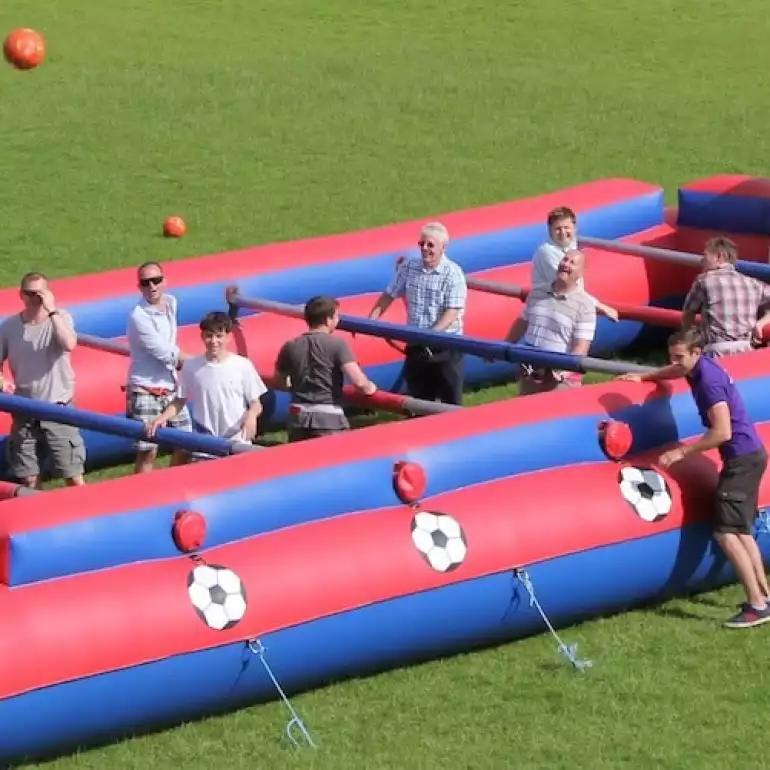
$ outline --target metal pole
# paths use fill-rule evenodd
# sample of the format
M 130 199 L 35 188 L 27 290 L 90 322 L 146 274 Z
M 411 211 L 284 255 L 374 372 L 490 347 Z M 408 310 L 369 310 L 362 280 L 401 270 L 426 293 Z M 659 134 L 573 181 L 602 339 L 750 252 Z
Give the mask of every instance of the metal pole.
M 220 456 L 225 456 L 246 451 L 258 451 L 263 448 L 249 444 L 240 444 L 209 435 L 170 428 L 159 428 L 154 439 L 147 439 L 141 421 L 93 412 L 8 394 L 0 393 L 0 411 L 16 414 L 27 414 L 43 420 L 70 425 L 83 429 L 134 439 L 144 439 L 190 451 Z
M 696 254 L 629 243 L 628 242 L 591 237 L 579 237 L 579 246 L 584 247 L 589 247 L 612 252 L 628 254 L 650 259 L 697 268 L 701 267 L 702 257 Z M 745 274 L 763 281 L 770 282 L 770 265 L 743 260 L 737 260 L 736 269 Z
M 340 315 L 339 329 L 381 338 L 421 344 L 439 348 L 456 350 L 488 360 L 505 360 L 515 363 L 528 363 L 532 365 L 564 370 L 586 372 L 591 371 L 603 373 L 616 374 L 620 371 L 638 373 L 652 371 L 654 367 L 647 367 L 627 362 L 612 362 L 570 354 L 545 351 L 523 345 L 439 332 L 345 315 Z M 263 299 L 236 296 L 233 301 L 236 305 L 294 318 L 302 317 L 303 310 L 299 306 Z
M 475 278 L 467 276 L 466 281 L 468 288 L 481 292 L 510 297 L 525 300 L 529 292 L 529 289 L 521 286 Z
M 643 305 L 635 305 L 612 302 L 613 307 L 618 311 L 620 320 L 627 320 L 636 321 L 650 325 L 671 328 L 677 328 L 681 326 L 683 312 L 674 310 Z M 524 301 L 529 293 L 529 289 L 520 286 L 469 278 L 467 281 L 469 288 L 491 294 L 516 298 Z
M 127 343 L 116 340 L 106 338 L 102 338 L 94 335 L 77 333 L 77 343 L 81 346 L 112 353 L 125 356 L 130 356 L 129 347 Z

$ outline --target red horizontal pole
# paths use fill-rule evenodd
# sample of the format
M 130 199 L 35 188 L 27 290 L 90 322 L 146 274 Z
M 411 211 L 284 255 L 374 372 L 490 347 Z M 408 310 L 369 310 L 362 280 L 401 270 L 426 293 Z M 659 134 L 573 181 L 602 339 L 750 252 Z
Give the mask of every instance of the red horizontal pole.
M 635 321 L 661 327 L 677 328 L 681 326 L 682 312 L 677 310 L 660 308 L 643 305 L 634 305 L 626 303 L 611 303 L 618 312 L 620 320 L 626 320 Z M 512 285 L 468 277 L 467 281 L 468 287 L 474 290 L 501 296 L 507 296 L 525 301 L 529 292 L 529 288 L 516 285 Z

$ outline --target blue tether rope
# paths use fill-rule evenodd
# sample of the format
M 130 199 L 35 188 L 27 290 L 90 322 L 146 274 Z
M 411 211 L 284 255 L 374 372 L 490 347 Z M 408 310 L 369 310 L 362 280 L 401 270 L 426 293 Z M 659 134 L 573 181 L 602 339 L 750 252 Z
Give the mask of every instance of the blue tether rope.
M 580 671 L 592 667 L 593 662 L 589 660 L 584 660 L 578 659 L 577 654 L 578 644 L 570 645 L 566 645 L 561 639 L 548 619 L 542 607 L 536 597 L 533 584 L 526 570 L 522 569 L 514 569 L 514 575 L 522 584 L 528 593 L 530 598 L 530 606 L 535 606 L 551 634 L 553 635 L 557 642 L 559 652 L 565 655 L 575 669 Z
M 295 727 L 311 748 L 317 748 L 311 737 L 303 721 L 291 704 L 273 672 L 266 660 L 264 654 L 266 649 L 259 639 L 255 639 L 248 641 L 248 646 L 252 653 L 258 656 L 280 696 L 292 716 L 285 728 L 285 732 L 288 738 L 296 747 L 300 748 L 300 743 L 294 736 L 292 732 Z

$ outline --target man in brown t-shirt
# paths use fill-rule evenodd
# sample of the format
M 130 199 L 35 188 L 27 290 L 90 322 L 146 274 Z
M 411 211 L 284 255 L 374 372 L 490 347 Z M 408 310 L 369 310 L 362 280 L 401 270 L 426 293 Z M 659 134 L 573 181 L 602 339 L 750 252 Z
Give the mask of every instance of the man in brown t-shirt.
M 327 435 L 349 429 L 349 424 L 342 406 L 342 392 L 345 374 L 357 390 L 370 397 L 376 390 L 376 386 L 364 374 L 345 340 L 332 335 L 339 322 L 339 304 L 335 298 L 319 296 L 309 300 L 305 306 L 304 315 L 308 331 L 284 344 L 278 355 L 275 367 L 277 384 L 281 387 L 290 389 L 292 398 L 289 410 L 288 435 L 290 442 Z

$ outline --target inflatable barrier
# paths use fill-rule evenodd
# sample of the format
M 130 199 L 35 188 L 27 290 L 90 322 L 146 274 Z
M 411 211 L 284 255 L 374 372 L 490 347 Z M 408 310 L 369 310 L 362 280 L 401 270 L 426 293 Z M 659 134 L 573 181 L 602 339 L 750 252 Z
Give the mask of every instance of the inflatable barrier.
M 699 416 L 684 382 L 660 386 L 612 383 L 506 401 L 166 470 L 50 492 L 25 494 L 13 484 L 0 484 L 0 613 L 10 621 L 0 639 L 0 763 L 58 753 L 279 696 L 277 683 L 289 694 L 329 682 L 545 630 L 541 607 L 556 627 L 688 590 L 704 590 L 735 579 L 720 551 L 712 543 L 706 520 L 719 466 L 715 453 L 692 457 L 664 472 L 654 465 L 664 447 L 702 432 Z M 766 444 L 770 447 L 770 349 L 725 359 Z M 591 266 L 605 258 L 650 278 L 621 290 L 631 293 L 682 284 L 695 268 L 667 269 L 663 262 L 591 250 Z M 252 314 L 244 319 L 245 342 L 262 372 L 273 354 L 255 330 L 274 329 L 275 340 L 287 338 L 300 328 L 297 319 Z M 677 248 L 677 230 L 663 224 L 630 239 L 647 245 Z M 132 434 L 133 422 L 87 411 L 90 424 Z M 622 283 L 610 270 L 595 275 L 601 289 Z M 383 341 L 358 336 L 359 351 L 383 348 Z M 211 437 L 201 437 L 215 455 L 231 451 Z M 0 409 L 14 411 L 22 399 L 2 395 Z M 760 505 L 770 507 L 770 480 L 763 481 Z M 607 439 L 617 426 L 626 426 L 625 442 Z M 763 532 L 758 539 L 764 555 L 770 557 L 770 542 Z M 516 301 L 483 295 L 486 303 Z M 500 281 L 500 271 L 487 271 L 484 277 Z M 686 238 L 707 237 L 689 227 Z M 246 296 L 255 286 L 238 282 Z M 343 302 L 346 311 L 364 298 Z M 102 362 L 121 357 L 102 353 Z
M 392 276 L 399 254 L 416 254 L 414 244 L 421 225 L 433 217 L 362 232 L 259 247 L 221 255 L 171 262 L 164 266 L 170 289 L 179 299 L 180 345 L 192 354 L 202 350 L 196 322 L 210 309 L 225 309 L 224 287 L 235 282 L 244 294 L 281 302 L 302 303 L 313 293 L 326 292 L 342 298 L 342 311 L 352 315 L 365 315 Z M 581 234 L 667 248 L 678 248 L 679 229 L 664 223 L 663 192 L 659 187 L 631 180 L 604 180 L 529 199 L 439 216 L 453 236 L 448 253 L 473 277 L 510 284 L 528 285 L 532 252 L 546 236 L 545 218 L 550 208 L 567 203 L 579 213 Z M 622 306 L 677 305 L 693 279 L 696 269 L 658 263 L 600 249 L 589 249 L 589 287 L 602 300 Z M 72 312 L 79 333 L 117 339 L 124 333 L 127 314 L 137 299 L 134 267 L 101 274 L 68 278 L 52 283 L 58 302 Z M 126 358 L 81 346 L 72 354 L 77 381 L 75 406 L 113 416 L 125 413 Z M 244 313 L 235 347 L 251 358 L 266 381 L 272 377 L 274 361 L 281 343 L 305 329 L 301 321 Z M 465 322 L 467 335 L 501 340 L 522 307 L 518 300 L 470 291 Z M 384 341 L 359 336 L 349 341 L 367 373 L 382 390 L 398 389 L 403 361 Z M 85 430 L 85 437 L 89 469 L 128 460 L 133 450 L 131 440 Z M 591 353 L 596 357 L 618 351 L 638 338 L 645 325 L 636 319 L 615 324 L 601 317 Z M 486 363 L 471 355 L 465 361 L 466 386 L 473 388 L 513 379 L 518 369 L 511 362 Z M 272 390 L 265 396 L 261 430 L 282 426 L 288 405 L 287 395 Z M 0 315 L 15 312 L 19 304 L 16 289 L 0 291 Z M 745 256 L 751 260 L 765 253 L 768 245 L 752 241 Z M 403 307 L 397 302 L 386 318 L 403 323 Z M 0 436 L 9 431 L 9 418 L 0 416 Z M 0 472 L 4 471 L 5 446 L 0 446 Z M 689 242 L 704 234 L 687 230 Z
M 764 236 L 770 235 L 770 179 L 750 177 L 743 175 L 723 175 L 703 179 L 690 183 L 679 190 L 678 224 L 684 227 L 717 230 L 730 234 L 744 234 Z
M 611 382 L 566 394 L 558 392 L 353 432 L 314 441 L 216 461 L 216 472 L 202 473 L 208 466 L 178 467 L 145 477 L 124 478 L 6 501 L 1 521 L 0 612 L 12 619 L 0 641 L 0 759 L 54 753 L 278 696 L 263 660 L 288 694 L 326 682 L 545 630 L 543 622 L 528 600 L 529 585 L 556 626 L 687 590 L 702 590 L 734 579 L 704 524 L 718 471 L 715 455 L 695 457 L 662 473 L 654 464 L 666 443 L 701 433 L 698 415 L 682 382 L 668 389 Z M 733 358 L 727 363 L 765 440 L 770 439 L 770 409 L 766 397 L 770 350 Z M 607 419 L 627 423 L 634 438 L 630 455 L 619 464 L 606 458 L 597 429 Z M 761 505 L 770 505 L 770 479 L 762 486 Z M 762 552 L 770 556 L 770 541 L 761 535 Z

